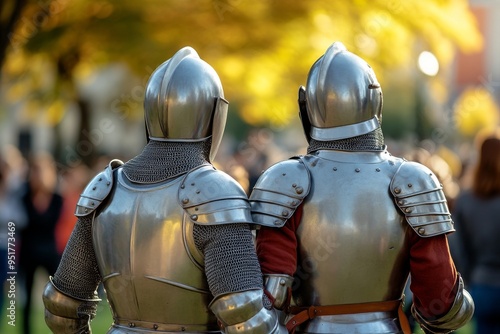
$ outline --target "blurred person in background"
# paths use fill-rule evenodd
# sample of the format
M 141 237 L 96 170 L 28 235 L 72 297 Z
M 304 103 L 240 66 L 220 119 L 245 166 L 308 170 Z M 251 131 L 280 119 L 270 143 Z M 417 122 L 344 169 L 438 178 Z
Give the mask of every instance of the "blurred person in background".
M 55 229 L 55 237 L 57 250 L 59 254 L 62 254 L 73 229 L 77 221 L 77 218 L 74 214 L 74 210 L 81 194 L 89 180 L 89 169 L 85 164 L 80 164 L 66 169 L 61 173 L 60 188 L 60 192 L 63 198 L 63 205 L 61 214 Z
M 47 273 L 52 274 L 56 271 L 60 258 L 56 245 L 55 234 L 56 225 L 61 215 L 63 206 L 63 199 L 58 190 L 58 177 L 56 163 L 52 155 L 47 152 L 39 152 L 33 154 L 28 160 L 28 172 L 26 185 L 21 199 L 23 208 L 27 218 L 26 225 L 20 232 L 20 252 L 19 256 L 20 266 L 20 274 L 24 282 L 25 302 L 23 312 L 23 334 L 32 334 L 30 322 L 32 303 L 32 292 L 37 269 L 43 268 Z
M 479 158 L 472 175 L 472 187 L 463 190 L 457 197 L 452 215 L 457 232 L 450 237 L 450 246 L 455 257 L 458 268 L 461 272 L 474 300 L 476 307 L 474 317 L 476 329 L 476 333 L 500 334 L 500 195 L 500 138 L 497 134 L 480 141 Z
M 25 212 L 21 206 L 20 195 L 20 179 L 24 179 L 23 173 L 24 167 L 24 160 L 18 150 L 14 147 L 8 147 L 4 148 L 0 154 L 0 291 L 0 310 L 3 310 L 4 300 L 4 290 L 8 271 L 16 272 L 18 265 L 17 249 L 19 244 L 18 241 L 17 231 L 23 228 L 26 222 Z M 8 255 L 14 255 L 14 261 L 15 269 L 8 268 Z M 15 224 L 9 226 L 9 222 Z

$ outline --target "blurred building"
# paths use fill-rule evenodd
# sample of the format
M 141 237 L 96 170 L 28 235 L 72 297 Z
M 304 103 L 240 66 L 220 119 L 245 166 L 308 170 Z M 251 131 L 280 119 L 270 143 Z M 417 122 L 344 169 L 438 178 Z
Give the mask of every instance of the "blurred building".
M 468 54 L 457 52 L 455 67 L 456 66 L 452 96 L 457 96 L 469 86 L 481 86 L 487 89 L 495 98 L 500 106 L 500 60 L 500 43 L 498 43 L 498 32 L 500 32 L 500 1 L 496 0 L 469 0 L 471 10 L 477 19 L 478 26 L 484 37 L 484 48 L 479 52 Z

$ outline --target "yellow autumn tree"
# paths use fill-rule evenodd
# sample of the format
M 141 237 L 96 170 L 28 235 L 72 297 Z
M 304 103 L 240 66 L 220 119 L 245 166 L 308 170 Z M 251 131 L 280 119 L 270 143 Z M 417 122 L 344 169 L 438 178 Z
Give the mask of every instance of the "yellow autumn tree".
M 473 138 L 478 133 L 485 131 L 492 131 L 499 126 L 499 109 L 493 97 L 488 90 L 483 87 L 473 87 L 465 90 L 458 99 L 454 108 L 454 112 L 456 127 L 461 134 L 469 138 Z
M 353 52 L 358 54 L 370 63 L 383 83 L 385 70 L 396 67 L 415 66 L 415 54 L 425 49 L 435 54 L 443 67 L 452 60 L 455 50 L 476 51 L 482 47 L 482 39 L 466 0 L 380 0 L 332 1 L 323 0 L 295 1 L 204 0 L 198 1 L 150 0 L 137 1 L 125 0 L 52 0 L 42 1 L 26 0 L 26 5 L 14 30 L 8 34 L 9 46 L 3 72 L 2 88 L 9 101 L 18 103 L 20 98 L 43 103 L 36 109 L 50 114 L 44 118 L 57 124 L 64 114 L 64 101 L 73 100 L 82 110 L 83 127 L 88 126 L 92 111 L 77 90 L 78 83 L 87 80 L 96 70 L 113 63 L 123 63 L 141 80 L 142 86 L 153 69 L 183 46 L 190 45 L 217 70 L 223 83 L 226 97 L 245 122 L 258 126 L 284 126 L 297 117 L 297 92 L 299 85 L 305 84 L 307 73 L 312 64 L 333 41 L 341 41 Z M 135 103 L 128 113 L 142 115 L 141 103 Z M 7 0 L 1 4 L 11 3 L 15 0 Z

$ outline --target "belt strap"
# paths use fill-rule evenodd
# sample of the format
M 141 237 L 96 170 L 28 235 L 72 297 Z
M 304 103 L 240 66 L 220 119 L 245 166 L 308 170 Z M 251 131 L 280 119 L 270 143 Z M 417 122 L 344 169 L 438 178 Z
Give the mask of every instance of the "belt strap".
M 353 304 L 345 304 L 322 306 L 298 307 L 290 307 L 290 313 L 295 315 L 285 324 L 290 334 L 295 332 L 295 328 L 306 321 L 313 319 L 318 316 L 349 314 L 393 311 L 398 310 L 398 317 L 400 321 L 400 324 L 404 334 L 411 334 L 411 331 L 407 317 L 403 310 L 402 300 L 395 300 L 391 301 L 374 302 Z
M 145 330 L 162 332 L 162 331 L 170 333 L 175 332 L 175 333 L 188 332 L 218 333 L 220 333 L 220 329 L 217 324 L 206 325 L 184 324 L 171 324 L 148 322 L 149 321 L 132 320 L 120 318 L 119 319 L 115 318 L 114 321 L 114 325 L 122 327 L 127 327 L 131 329 L 135 328 Z

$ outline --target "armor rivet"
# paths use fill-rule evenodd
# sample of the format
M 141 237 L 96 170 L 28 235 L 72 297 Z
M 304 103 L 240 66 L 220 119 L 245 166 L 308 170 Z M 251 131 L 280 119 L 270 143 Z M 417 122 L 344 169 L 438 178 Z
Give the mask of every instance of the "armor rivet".
M 88 208 L 85 208 L 84 211 L 87 212 L 88 212 Z
M 154 330 L 157 330 L 158 329 L 158 325 L 156 324 L 154 324 L 153 327 Z
M 401 189 L 397 187 L 397 188 L 394 189 L 394 192 L 397 194 L 401 193 Z
M 129 327 L 135 327 L 135 323 L 131 323 L 133 322 L 129 323 Z
M 376 168 L 376 172 L 380 172 L 380 168 Z
M 185 185 L 183 184 L 179 187 L 182 189 L 186 188 L 185 187 Z
M 294 188 L 298 187 L 297 186 L 297 184 L 293 183 L 292 186 Z
M 194 181 L 192 184 L 191 182 L 191 186 L 194 186 L 195 185 Z
M 404 200 L 400 200 L 399 199 L 398 204 L 401 205 L 405 204 L 405 201 Z
M 285 280 L 283 279 L 281 279 L 279 283 L 282 287 L 283 286 L 285 285 Z
M 199 194 L 200 192 L 200 190 L 196 190 L 196 194 Z
M 102 181 L 102 180 L 101 176 L 98 180 L 98 181 Z
M 337 171 L 337 167 L 333 167 L 333 171 Z
M 295 190 L 297 194 L 301 194 L 303 192 L 303 188 L 301 187 L 297 187 Z
M 191 219 L 195 221 L 197 221 L 198 217 L 199 216 L 195 214 L 191 216 Z
M 408 187 L 411 188 L 412 186 L 412 184 L 408 184 Z
M 286 173 L 282 173 L 282 176 L 286 176 Z
M 281 221 L 279 220 L 275 220 L 274 223 L 276 225 L 280 225 L 281 223 Z
M 412 209 L 410 208 L 406 208 L 405 211 L 407 213 L 411 213 L 412 211 Z
M 189 203 L 189 199 L 188 198 L 184 198 L 183 200 L 182 198 L 182 203 L 185 204 Z
M 391 165 L 394 165 L 394 162 L 393 161 L 389 161 L 390 166 Z
M 108 186 L 112 183 L 108 181 L 106 184 Z
M 92 189 L 92 190 L 96 190 L 96 189 L 95 185 Z
M 355 170 L 356 173 L 359 173 L 360 171 L 359 167 L 358 169 L 357 167 Z
M 91 202 L 90 205 L 93 206 L 96 204 L 93 202 Z
M 291 204 L 292 206 L 296 206 L 298 204 L 297 201 L 292 201 Z
M 421 227 L 421 228 L 418 229 L 419 234 L 425 234 L 425 229 Z
M 314 167 L 316 166 L 317 162 L 318 161 L 315 161 L 311 163 L 311 166 Z
M 282 216 L 287 216 L 288 215 L 288 211 L 287 210 L 283 210 L 282 212 Z

